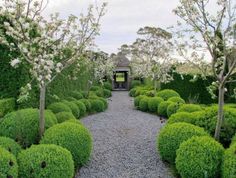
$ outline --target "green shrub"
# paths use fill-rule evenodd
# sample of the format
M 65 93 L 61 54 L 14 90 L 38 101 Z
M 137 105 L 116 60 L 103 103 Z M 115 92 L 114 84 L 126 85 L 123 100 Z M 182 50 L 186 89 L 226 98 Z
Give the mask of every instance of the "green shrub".
M 232 139 L 231 141 L 231 145 L 236 143 L 236 133 L 235 135 Z
M 72 178 L 74 174 L 74 165 L 71 153 L 67 150 L 66 149 L 56 145 L 36 145 L 38 146 L 33 146 L 28 149 L 21 152 L 18 157 L 19 169 L 19 177 L 22 178 Z
M 46 144 L 55 144 L 63 147 L 69 150 L 72 154 L 74 162 L 76 167 L 84 165 L 89 160 L 92 148 L 92 138 L 90 133 L 87 128 L 86 129 L 83 125 L 72 123 L 74 122 L 63 122 L 65 123 L 55 125 L 46 131 L 42 140 L 41 139 L 41 143 Z
M 21 149 L 20 145 L 16 143 L 13 139 L 6 137 L 0 137 L 0 146 L 8 151 L 14 155 L 17 156 L 18 154 L 21 150 Z
M 234 144 L 230 146 L 230 148 L 225 151 L 223 158 L 221 173 L 221 177 L 224 178 L 235 178 L 236 176 L 236 144 Z
M 4 99 L 0 100 L 0 118 L 1 118 L 8 113 L 14 111 L 15 107 L 15 99 L 13 98 L 7 98 L 9 99 Z
M 76 101 L 78 100 L 72 97 L 66 97 L 65 100 L 70 101 Z
M 131 88 L 134 88 L 141 85 L 142 84 L 140 80 L 132 80 L 131 83 Z
M 151 97 L 155 97 L 156 93 L 154 90 L 150 90 L 152 91 L 146 91 L 145 94 L 146 96 Z
M 107 99 L 105 99 L 101 97 L 97 98 L 102 101 L 104 105 L 104 110 L 108 108 L 108 104 Z
M 145 97 L 141 99 L 139 103 L 139 109 L 144 112 L 147 112 L 148 111 L 148 107 L 149 97 Z
M 167 122 L 167 124 L 171 124 L 175 123 L 182 122 L 193 124 L 195 124 L 195 121 L 193 116 L 192 113 L 183 112 L 179 112 L 177 113 L 176 113 L 170 116 L 170 117 Z
M 106 89 L 103 90 L 104 96 L 106 98 L 108 98 L 112 96 L 112 94 L 110 90 Z
M 90 89 L 90 91 L 95 91 L 103 89 L 102 88 L 98 86 L 92 86 Z
M 79 100 L 80 102 L 84 103 L 84 104 L 86 107 L 86 111 L 89 112 L 91 111 L 91 104 L 89 100 L 87 99 L 83 99 Z
M 168 89 L 164 89 L 166 90 L 162 90 L 158 92 L 157 92 L 156 96 L 159 97 L 163 98 L 166 102 L 169 98 L 176 97 L 180 97 L 180 96 L 176 91 Z
M 5 149 L 0 146 L 0 177 L 3 178 L 17 178 L 18 176 L 18 166 L 17 162 L 16 157 Z
M 68 106 L 71 110 L 73 115 L 77 118 L 81 117 L 80 116 L 80 108 L 76 105 L 78 104 L 73 103 L 76 101 L 68 101 L 64 100 L 61 102 Z
M 175 163 L 176 153 L 176 151 L 179 147 L 182 142 L 187 140 L 194 136 L 204 136 L 208 135 L 202 128 L 195 126 L 191 124 L 185 123 L 174 123 L 176 124 L 171 124 L 166 126 L 161 130 L 159 135 L 158 138 L 157 146 L 160 153 L 162 159 L 169 162 L 173 164 Z
M 97 96 L 100 97 L 104 97 L 104 90 L 103 89 L 99 89 L 99 90 L 94 91 Z
M 91 112 L 95 113 L 98 112 L 103 112 L 105 109 L 104 103 L 99 99 L 92 99 L 90 100 L 91 106 Z
M 207 136 L 203 136 L 205 137 L 194 137 L 182 143 L 177 151 L 176 163 L 176 167 L 181 177 L 186 178 L 215 178 L 219 176 L 221 162 L 224 150 L 224 148 L 217 142 L 211 137 Z
M 202 109 L 200 105 L 192 104 L 186 104 L 182 105 L 179 109 L 178 112 L 187 112 L 191 113 L 192 112 L 201 111 Z
M 158 110 L 157 111 L 158 115 L 165 117 L 167 117 L 167 109 L 169 105 L 173 103 L 174 102 L 168 101 L 163 101 L 165 102 L 161 102 L 158 107 Z
M 77 91 L 73 91 L 72 93 L 71 91 L 71 95 L 70 93 L 71 97 L 72 97 L 78 100 L 81 99 L 83 99 L 83 94 L 81 92 Z
M 158 108 L 159 104 L 164 101 L 162 98 L 158 97 L 151 97 L 153 98 L 149 98 L 148 103 L 148 108 L 150 112 L 156 113 Z
M 168 99 L 168 101 L 172 101 L 172 102 L 185 104 L 185 102 L 182 98 L 178 97 L 172 97 Z
M 129 92 L 129 96 L 134 97 L 135 97 L 135 93 L 137 89 L 138 88 L 132 88 Z
M 96 91 L 90 91 L 88 97 L 90 99 L 97 99 L 98 97 L 95 92 Z
M 141 88 L 137 88 L 136 92 L 135 93 L 135 97 L 141 95 L 145 95 L 148 90 Z
M 134 104 L 136 108 L 139 108 L 139 104 L 141 99 L 145 97 L 144 95 L 141 95 L 134 98 Z
M 87 111 L 85 104 L 81 101 L 80 100 L 78 101 L 73 102 L 78 106 L 78 107 L 80 111 L 80 117 L 82 117 L 86 115 L 86 111 Z M 87 100 L 86 99 L 86 101 L 87 101 Z
M 88 97 L 89 92 L 87 91 L 80 91 L 80 92 L 83 96 L 84 100 L 85 99 Z
M 49 109 L 55 114 L 60 112 L 64 112 L 62 111 L 67 112 L 72 112 L 70 108 L 70 107 L 65 104 L 61 102 L 55 102 L 57 103 L 53 103 L 48 106 L 48 110 Z
M 74 120 L 76 119 L 74 115 L 70 112 L 60 112 L 56 114 L 56 116 L 58 123 L 61 123 L 71 119 L 75 119 Z
M 176 113 L 179 108 L 184 104 L 180 103 L 176 102 L 178 103 L 171 103 L 167 108 L 167 116 L 170 117 L 171 115 Z
M 112 84 L 109 82 L 104 82 L 103 84 L 103 88 L 111 91 L 112 89 Z
M 39 138 L 39 113 L 38 109 L 23 109 L 8 114 L 4 117 L 0 125 L 0 135 L 3 136 L 9 137 L 13 139 L 17 142 L 24 147 L 27 147 L 37 142 Z M 50 111 L 46 110 L 45 113 L 45 128 L 47 129 L 52 126 L 56 124 L 57 122 L 56 116 Z

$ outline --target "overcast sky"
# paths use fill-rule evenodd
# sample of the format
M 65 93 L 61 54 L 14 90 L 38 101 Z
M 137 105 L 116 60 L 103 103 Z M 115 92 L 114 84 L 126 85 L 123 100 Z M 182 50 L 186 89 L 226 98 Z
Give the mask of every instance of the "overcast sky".
M 107 11 L 106 15 L 103 17 L 101 25 L 101 35 L 96 39 L 96 43 L 100 49 L 106 52 L 110 53 L 117 52 L 117 49 L 123 44 L 129 44 L 133 42 L 136 38 L 136 34 L 137 30 L 141 27 L 148 26 L 156 26 L 160 27 L 165 28 L 172 25 L 176 23 L 177 17 L 173 14 L 172 10 L 177 6 L 179 0 L 107 0 L 108 4 Z M 94 1 L 96 0 L 51 0 L 47 8 L 46 13 L 59 12 L 64 17 L 68 16 L 69 14 L 73 14 L 78 16 L 81 12 L 85 11 L 89 3 L 101 3 L 105 1 L 100 0 Z

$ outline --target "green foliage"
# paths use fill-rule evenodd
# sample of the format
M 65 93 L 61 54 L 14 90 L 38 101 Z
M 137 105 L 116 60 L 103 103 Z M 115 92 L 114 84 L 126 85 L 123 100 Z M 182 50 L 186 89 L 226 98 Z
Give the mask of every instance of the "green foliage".
M 135 93 L 137 89 L 138 88 L 132 88 L 129 92 L 129 96 L 134 97 L 135 97 Z
M 192 104 L 185 104 L 183 105 L 179 108 L 177 112 L 187 112 L 191 113 L 192 112 L 201 111 L 202 109 L 200 105 Z
M 176 113 L 177 111 L 183 104 L 178 102 L 177 103 L 175 102 L 173 103 L 171 103 L 167 108 L 167 116 L 170 117 L 171 115 Z
M 236 143 L 236 133 L 235 135 L 232 139 L 231 141 L 231 145 Z
M 112 84 L 109 82 L 104 82 L 103 84 L 103 88 L 111 91 L 112 89 Z
M 104 96 L 106 98 L 108 98 L 112 96 L 112 94 L 110 90 L 106 89 L 103 90 Z
M 94 113 L 99 112 L 103 112 L 105 110 L 105 106 L 103 102 L 99 99 L 91 99 L 89 100 L 91 104 L 91 112 Z
M 73 93 L 72 91 L 70 96 L 78 100 L 81 99 L 83 99 L 83 96 L 81 92 L 77 91 L 73 91 Z
M 36 145 L 38 146 L 33 146 L 26 150 L 22 151 L 19 155 L 18 159 L 19 167 L 19 177 L 22 178 L 56 178 L 72 178 L 74 174 L 74 165 L 71 153 L 67 150 L 66 149 L 59 146 L 53 145 Z
M 176 97 L 180 97 L 180 96 L 176 91 L 168 89 L 164 89 L 166 90 L 162 90 L 158 92 L 157 92 L 156 96 L 159 97 L 163 98 L 166 102 L 169 98 Z
M 86 111 L 89 112 L 91 111 L 91 104 L 89 100 L 87 99 L 82 99 L 78 101 L 83 102 L 86 107 Z
M 183 112 L 179 112 L 177 113 L 176 113 L 170 116 L 170 117 L 167 122 L 167 124 L 171 124 L 175 123 L 182 122 L 193 124 L 195 124 L 195 120 L 192 114 L 192 113 Z
M 0 146 L 0 177 L 3 178 L 17 178 L 18 176 L 18 166 L 17 162 L 16 157 L 5 149 Z
M 155 97 L 156 93 L 154 90 L 150 90 L 150 91 L 145 92 L 145 95 L 149 97 Z
M 101 87 L 101 89 L 94 91 L 97 96 L 100 97 L 104 97 L 104 91 Z
M 139 109 L 144 112 L 147 112 L 148 111 L 148 107 L 149 97 L 146 97 L 146 96 L 142 98 L 139 103 Z
M 37 142 L 39 138 L 39 113 L 38 109 L 23 109 L 8 114 L 5 116 L 1 122 L 0 127 L 0 135 L 3 136 L 9 137 L 13 139 L 17 142 L 24 147 L 27 147 Z M 57 122 L 56 116 L 50 111 L 46 110 L 45 113 L 45 125 L 46 129 L 47 129 L 56 124 Z
M 221 177 L 224 178 L 232 178 L 236 177 L 236 144 L 234 144 L 230 146 L 230 148 L 225 151 L 223 158 L 221 173 Z
M 41 143 L 46 144 L 55 144 L 63 147 L 69 150 L 72 154 L 75 165 L 76 168 L 82 166 L 87 163 L 88 159 L 89 160 L 92 148 L 92 138 L 90 133 L 87 128 L 80 124 L 78 124 L 71 122 L 63 122 L 65 123 L 55 125 L 46 131 L 42 140 L 41 139 Z
M 144 95 L 140 95 L 136 97 L 135 96 L 134 103 L 135 107 L 138 108 L 139 106 L 140 100 L 145 97 Z
M 7 150 L 14 155 L 17 156 L 18 154 L 21 150 L 21 149 L 20 145 L 15 142 L 14 140 L 7 137 L 0 137 L 0 146 L 5 149 Z
M 74 115 L 70 112 L 60 112 L 56 114 L 56 116 L 58 123 L 61 123 L 71 119 L 75 120 L 76 119 Z
M 162 98 L 158 97 L 151 97 L 153 98 L 149 98 L 148 103 L 148 108 L 150 112 L 155 113 L 157 112 L 158 107 L 160 103 L 164 101 Z
M 90 91 L 95 91 L 103 89 L 99 86 L 92 86 L 90 89 Z
M 63 111 L 66 112 L 71 112 L 72 113 L 71 109 L 70 108 L 70 107 L 65 104 L 61 102 L 55 102 L 57 103 L 52 103 L 52 104 L 48 106 L 48 109 L 52 111 L 52 112 L 56 114 L 56 113 L 63 112 Z
M 80 111 L 80 117 L 82 117 L 86 115 L 86 110 L 87 112 L 86 106 L 83 102 L 79 100 L 80 101 L 76 101 L 74 102 L 78 107 Z M 86 99 L 85 101 L 87 101 Z M 87 104 L 88 104 L 88 103 L 87 102 Z
M 136 87 L 142 85 L 141 81 L 139 80 L 132 80 L 131 83 L 131 89 Z
M 158 137 L 157 146 L 161 156 L 163 160 L 167 161 L 173 164 L 175 163 L 176 153 L 177 150 L 182 142 L 187 140 L 194 136 L 204 136 L 208 135 L 202 128 L 195 126 L 191 124 L 185 123 L 176 123 L 174 124 L 168 125 L 163 128 L 160 132 L 159 136 Z
M 145 95 L 147 91 L 148 93 L 149 90 L 142 88 L 137 88 L 135 94 L 134 93 L 135 97 L 141 95 Z
M 206 177 L 211 178 L 215 178 L 219 176 L 220 169 L 220 165 L 222 158 L 224 150 L 224 148 L 217 142 L 211 137 L 207 136 L 203 136 L 205 137 L 194 137 L 182 143 L 177 151 L 176 163 L 176 167 L 182 178 L 204 178 Z
M 102 101 L 104 105 L 104 110 L 108 108 L 108 104 L 107 99 L 101 97 L 97 98 Z
M 183 99 L 179 97 L 172 97 L 167 100 L 170 101 L 177 103 L 185 104 L 185 103 L 184 99 Z
M 68 106 L 71 110 L 73 114 L 76 118 L 79 118 L 80 116 L 80 109 L 74 101 L 69 101 L 71 102 L 64 100 L 61 102 Z
M 174 102 L 168 101 L 163 101 L 165 102 L 161 102 L 158 107 L 158 112 L 157 110 L 158 115 L 165 117 L 167 117 L 167 109 L 169 105 L 173 103 Z
M 15 99 L 13 98 L 6 98 L 8 99 L 4 99 L 0 100 L 0 118 L 7 114 L 8 113 L 14 111 L 15 107 Z
M 76 101 L 78 100 L 72 97 L 66 97 L 65 100 L 70 101 Z

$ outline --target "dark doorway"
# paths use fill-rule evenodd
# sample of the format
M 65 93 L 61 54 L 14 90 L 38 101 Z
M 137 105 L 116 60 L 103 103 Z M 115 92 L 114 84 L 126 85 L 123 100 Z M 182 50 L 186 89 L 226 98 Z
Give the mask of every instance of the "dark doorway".
M 117 90 L 128 90 L 128 72 L 126 71 L 118 71 L 120 72 L 115 72 L 114 75 L 114 89 Z

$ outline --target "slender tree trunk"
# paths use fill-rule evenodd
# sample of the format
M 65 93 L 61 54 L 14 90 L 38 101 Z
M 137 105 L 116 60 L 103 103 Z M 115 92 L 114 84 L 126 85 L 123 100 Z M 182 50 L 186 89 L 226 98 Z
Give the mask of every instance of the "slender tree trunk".
M 220 85 L 219 88 L 218 104 L 218 116 L 217 123 L 215 131 L 215 135 L 214 136 L 216 140 L 219 140 L 220 139 L 220 135 L 221 129 L 223 123 L 224 117 L 224 93 L 225 95 L 224 85 Z
M 44 84 L 42 87 L 41 85 L 40 92 L 40 101 L 39 116 L 39 133 L 40 139 L 43 135 L 45 130 L 45 101 L 46 87 Z

